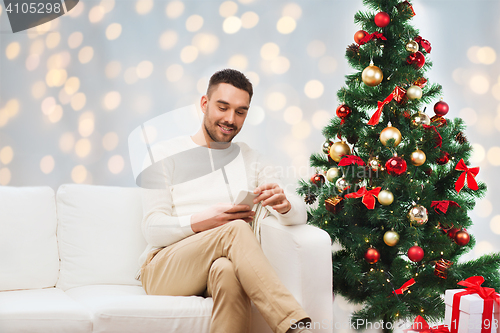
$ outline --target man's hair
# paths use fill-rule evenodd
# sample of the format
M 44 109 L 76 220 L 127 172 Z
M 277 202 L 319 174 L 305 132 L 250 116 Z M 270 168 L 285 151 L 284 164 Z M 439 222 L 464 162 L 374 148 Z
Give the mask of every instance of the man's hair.
M 210 99 L 210 96 L 220 83 L 224 83 L 229 84 L 237 88 L 248 92 L 250 102 L 253 94 L 253 88 L 251 83 L 246 76 L 242 73 L 236 70 L 232 69 L 223 69 L 213 74 L 209 81 L 209 84 L 207 90 L 207 95 Z

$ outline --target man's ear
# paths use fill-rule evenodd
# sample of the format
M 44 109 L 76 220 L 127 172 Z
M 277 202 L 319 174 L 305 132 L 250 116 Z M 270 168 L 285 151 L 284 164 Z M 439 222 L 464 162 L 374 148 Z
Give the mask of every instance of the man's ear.
M 200 106 L 203 113 L 204 113 L 205 115 L 207 106 L 208 102 L 208 99 L 207 95 L 203 95 L 201 98 L 200 102 Z

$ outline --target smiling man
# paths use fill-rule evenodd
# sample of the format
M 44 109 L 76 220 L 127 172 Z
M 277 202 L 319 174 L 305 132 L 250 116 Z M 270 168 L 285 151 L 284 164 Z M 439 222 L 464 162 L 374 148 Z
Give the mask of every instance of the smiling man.
M 311 320 L 291 294 L 282 284 L 264 254 L 250 224 L 256 214 L 246 205 L 232 204 L 232 193 L 242 190 L 249 190 L 257 194 L 254 203 L 259 203 L 283 225 L 306 224 L 305 204 L 298 196 L 285 193 L 276 177 L 272 167 L 263 163 L 260 155 L 243 143 L 232 143 L 233 139 L 240 131 L 248 114 L 253 93 L 252 85 L 243 74 L 235 70 L 225 69 L 214 74 L 210 79 L 207 94 L 202 97 L 200 103 L 204 116 L 202 125 L 196 135 L 176 138 L 168 142 L 169 149 L 176 152 L 190 152 L 189 158 L 165 160 L 157 177 L 164 184 L 154 189 L 145 189 L 143 195 L 144 217 L 142 223 L 142 230 L 148 245 L 141 259 L 141 280 L 146 293 L 154 295 L 188 296 L 192 295 L 211 296 L 214 302 L 210 329 L 210 333 L 249 333 L 252 300 L 273 331 L 277 333 L 310 331 L 298 328 L 297 322 L 306 323 Z M 193 174 L 198 168 L 203 168 L 202 155 L 209 155 L 213 172 L 201 173 L 196 177 L 186 178 L 185 173 Z M 224 161 L 221 168 L 213 168 L 217 161 Z

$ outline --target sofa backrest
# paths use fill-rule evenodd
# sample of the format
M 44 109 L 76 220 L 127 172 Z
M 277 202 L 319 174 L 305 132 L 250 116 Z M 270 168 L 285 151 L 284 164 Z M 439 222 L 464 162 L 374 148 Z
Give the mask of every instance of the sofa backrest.
M 138 259 L 145 248 L 146 244 L 140 228 L 142 217 L 142 206 L 139 188 L 131 188 L 104 186 L 67 184 L 59 187 L 56 198 L 58 215 L 57 234 L 61 262 L 59 279 L 56 286 L 64 290 L 84 285 L 103 284 L 139 285 L 139 281 L 135 280 L 135 276 L 139 268 Z
M 56 214 L 55 195 L 53 190 L 49 187 L 20 187 L 0 186 L 0 291 L 24 289 L 32 289 L 54 287 L 58 278 L 59 262 L 56 234 L 56 227 L 57 223 Z

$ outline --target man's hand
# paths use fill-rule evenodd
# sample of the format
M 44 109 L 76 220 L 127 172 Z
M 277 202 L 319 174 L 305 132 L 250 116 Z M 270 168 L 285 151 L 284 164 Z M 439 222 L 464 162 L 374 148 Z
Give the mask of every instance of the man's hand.
M 228 203 L 219 203 L 202 212 L 192 215 L 191 220 L 191 227 L 194 232 L 199 232 L 218 227 L 234 220 L 241 219 L 249 223 L 251 222 L 256 212 L 251 211 L 249 205 L 235 205 Z
M 270 206 L 279 213 L 284 214 L 288 212 L 291 208 L 291 204 L 287 199 L 282 188 L 280 188 L 278 184 L 274 183 L 266 184 L 257 187 L 254 191 L 255 194 L 260 194 L 254 199 L 254 203 L 256 204 L 262 201 L 262 206 Z

